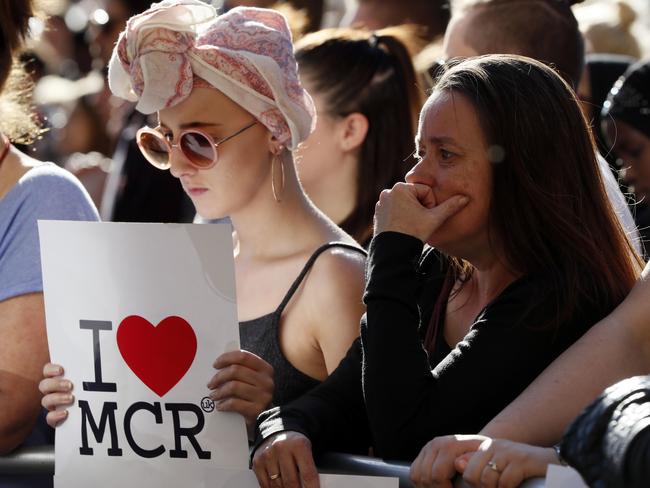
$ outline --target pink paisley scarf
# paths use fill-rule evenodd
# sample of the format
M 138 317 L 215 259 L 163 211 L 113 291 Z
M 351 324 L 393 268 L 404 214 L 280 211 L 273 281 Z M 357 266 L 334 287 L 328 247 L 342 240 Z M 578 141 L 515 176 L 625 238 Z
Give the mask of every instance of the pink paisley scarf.
M 203 85 L 202 81 L 219 90 L 257 118 L 280 141 L 293 149 L 310 134 L 315 122 L 315 112 L 312 99 L 299 82 L 290 33 L 285 18 L 278 12 L 266 9 L 238 7 L 218 17 L 213 7 L 198 0 L 164 0 L 143 13 L 129 19 L 125 31 L 121 33 L 109 64 L 109 85 L 115 95 L 137 103 L 136 109 L 146 114 L 176 105 L 188 96 L 194 86 Z

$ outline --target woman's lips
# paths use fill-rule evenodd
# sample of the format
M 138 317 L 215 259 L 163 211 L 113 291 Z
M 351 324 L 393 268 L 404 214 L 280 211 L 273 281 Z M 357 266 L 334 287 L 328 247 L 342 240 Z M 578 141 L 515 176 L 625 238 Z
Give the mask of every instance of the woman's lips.
M 191 188 L 186 188 L 186 193 L 191 197 L 197 197 L 203 195 L 204 193 L 208 191 L 208 189 L 207 188 L 197 187 L 189 187 Z

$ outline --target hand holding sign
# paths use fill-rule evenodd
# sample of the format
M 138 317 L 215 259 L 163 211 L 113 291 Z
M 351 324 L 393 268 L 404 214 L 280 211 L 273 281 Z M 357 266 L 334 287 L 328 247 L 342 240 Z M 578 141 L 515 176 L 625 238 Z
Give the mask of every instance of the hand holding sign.
M 48 362 L 43 369 L 43 373 L 44 379 L 39 382 L 39 391 L 44 395 L 41 401 L 42 406 L 48 410 L 46 421 L 50 427 L 54 428 L 61 424 L 67 417 L 68 413 L 67 409 L 63 409 L 57 410 L 58 407 L 67 407 L 73 404 L 74 400 L 74 396 L 71 392 L 73 388 L 72 383 L 68 380 L 62 378 L 64 371 L 62 367 Z
M 248 426 L 253 426 L 258 415 L 271 404 L 274 387 L 273 374 L 273 369 L 271 365 L 256 355 L 247 351 L 242 350 L 227 352 L 218 357 L 213 366 L 219 370 L 208 383 L 208 387 L 212 390 L 210 397 L 217 402 L 217 409 L 221 411 L 231 411 L 239 413 L 245 418 Z

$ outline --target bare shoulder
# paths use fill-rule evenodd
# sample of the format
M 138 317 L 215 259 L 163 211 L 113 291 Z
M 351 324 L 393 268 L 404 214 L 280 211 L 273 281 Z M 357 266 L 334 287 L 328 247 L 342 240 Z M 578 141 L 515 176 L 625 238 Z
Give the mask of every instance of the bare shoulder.
M 337 287 L 359 282 L 363 283 L 366 257 L 365 253 L 361 249 L 357 250 L 344 247 L 332 247 L 322 253 L 315 262 L 313 268 L 313 275 L 323 279 L 324 283 L 319 284 L 327 286 L 330 284 Z
M 349 309 L 355 313 L 362 307 L 362 296 L 364 287 L 365 253 L 342 247 L 333 247 L 323 252 L 315 262 L 305 285 L 305 294 L 309 296 L 308 303 L 312 304 L 312 309 L 317 312 L 320 317 L 322 313 L 332 314 L 346 313 Z

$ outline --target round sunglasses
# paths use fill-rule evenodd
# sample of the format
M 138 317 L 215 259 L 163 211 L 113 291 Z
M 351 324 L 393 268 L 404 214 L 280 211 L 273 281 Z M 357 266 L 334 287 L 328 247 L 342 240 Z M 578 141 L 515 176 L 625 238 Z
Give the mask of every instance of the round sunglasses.
M 243 128 L 228 136 L 215 142 L 212 136 L 199 129 L 191 129 L 183 130 L 179 135 L 177 144 L 172 144 L 159 130 L 145 127 L 138 130 L 136 138 L 138 146 L 148 162 L 158 169 L 165 170 L 171 168 L 170 157 L 173 148 L 178 147 L 191 165 L 198 169 L 208 169 L 213 167 L 218 161 L 217 147 L 221 144 L 245 131 L 256 124 L 258 120 L 254 120 Z

